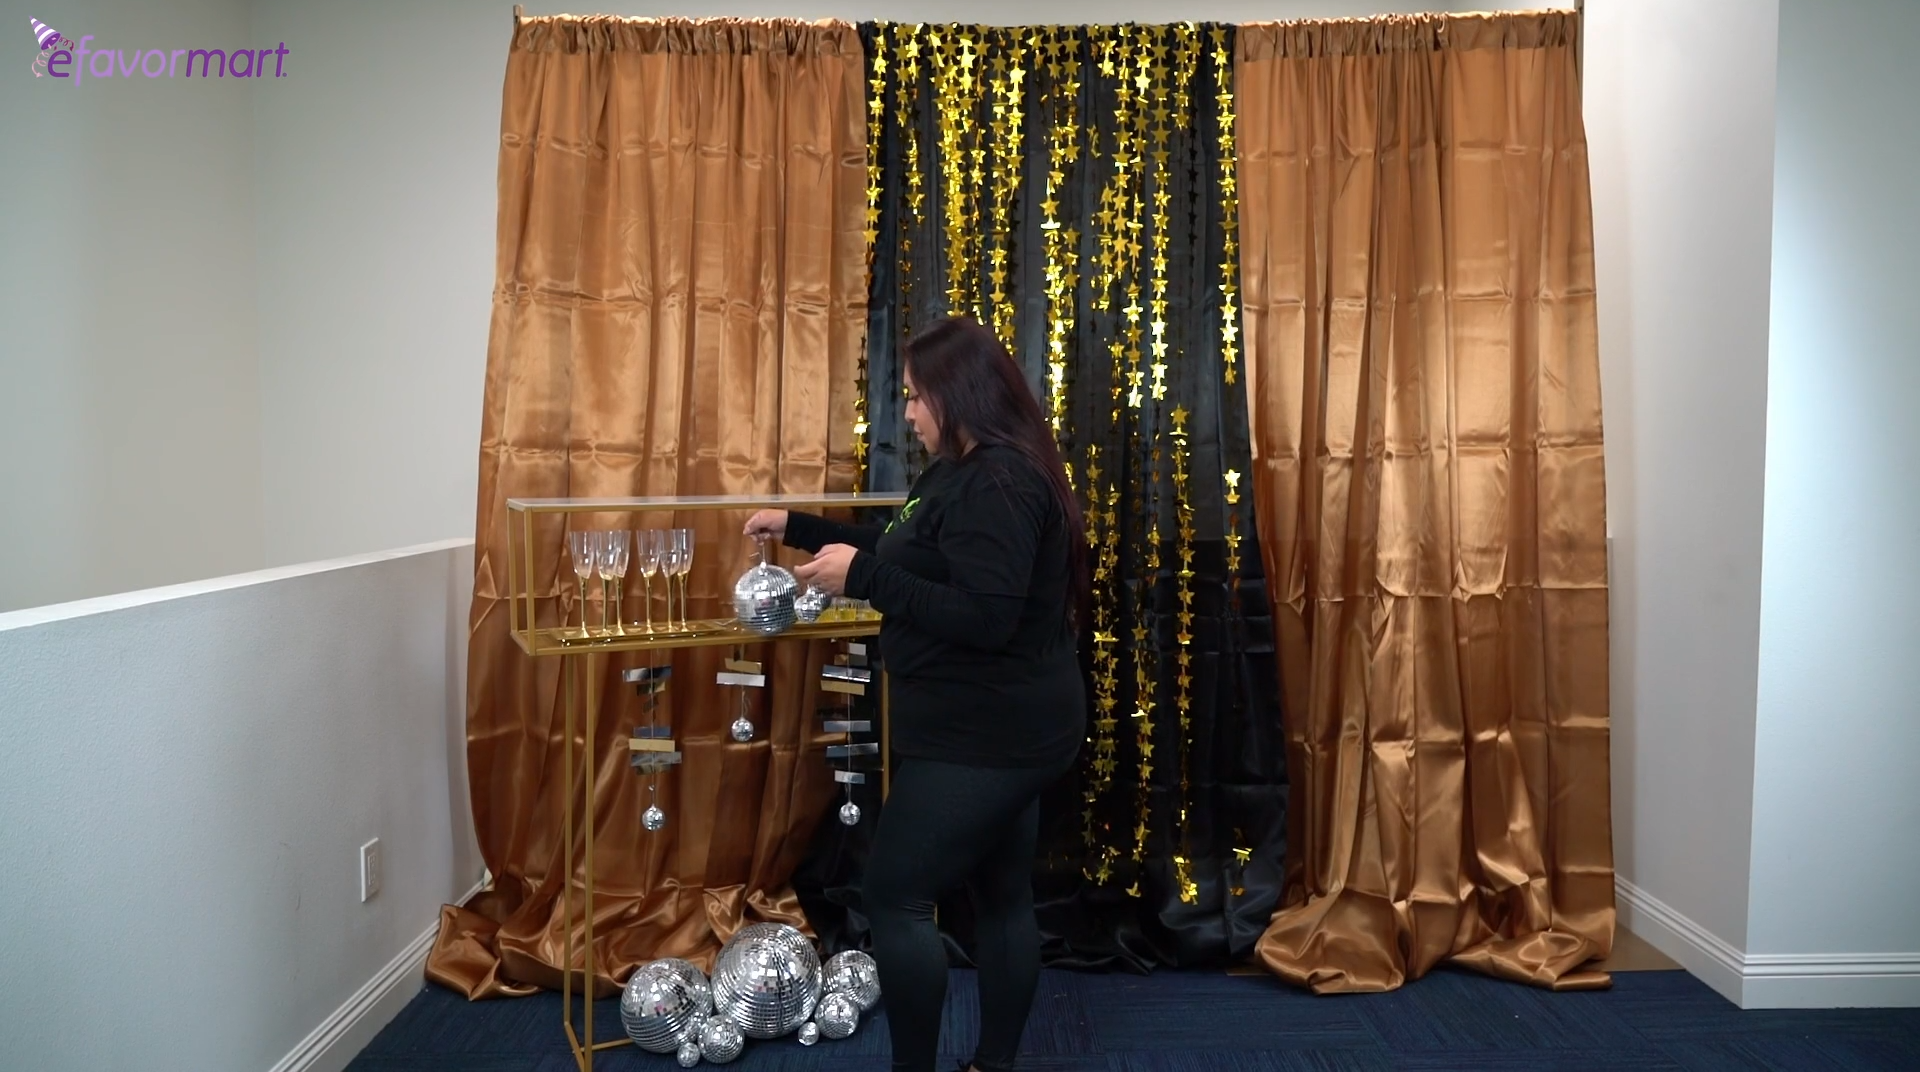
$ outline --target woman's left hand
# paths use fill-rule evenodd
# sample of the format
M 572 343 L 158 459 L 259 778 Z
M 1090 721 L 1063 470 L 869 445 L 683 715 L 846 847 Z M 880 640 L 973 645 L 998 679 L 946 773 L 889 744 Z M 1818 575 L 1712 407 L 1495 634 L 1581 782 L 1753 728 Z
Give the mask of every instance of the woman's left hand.
M 858 549 L 844 544 L 830 544 L 821 548 L 811 561 L 795 566 L 795 575 L 801 581 L 822 590 L 831 596 L 839 596 L 844 594 L 848 570 Z

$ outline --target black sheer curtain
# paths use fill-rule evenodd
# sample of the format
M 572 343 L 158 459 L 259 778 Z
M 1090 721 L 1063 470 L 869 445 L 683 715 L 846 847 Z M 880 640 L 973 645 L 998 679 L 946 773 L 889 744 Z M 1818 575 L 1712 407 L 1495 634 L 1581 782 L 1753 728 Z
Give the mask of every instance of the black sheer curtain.
M 902 420 L 899 347 L 915 330 L 955 312 L 974 316 L 1002 335 L 1051 415 L 1090 521 L 1098 603 L 1080 647 L 1089 682 L 1090 732 L 1078 772 L 1046 800 L 1036 886 L 1050 966 L 1139 971 L 1240 961 L 1248 956 L 1281 897 L 1287 792 L 1273 636 L 1249 494 L 1238 491 L 1249 464 L 1247 415 L 1239 370 L 1231 127 L 1232 27 L 1218 25 L 1011 27 L 863 23 L 869 75 L 872 268 L 866 405 L 868 490 L 903 490 L 924 462 Z M 823 822 L 809 859 L 793 880 L 811 920 L 830 950 L 866 944 L 857 889 L 874 817 L 853 828 Z M 968 962 L 970 911 L 961 896 L 940 908 L 955 963 Z

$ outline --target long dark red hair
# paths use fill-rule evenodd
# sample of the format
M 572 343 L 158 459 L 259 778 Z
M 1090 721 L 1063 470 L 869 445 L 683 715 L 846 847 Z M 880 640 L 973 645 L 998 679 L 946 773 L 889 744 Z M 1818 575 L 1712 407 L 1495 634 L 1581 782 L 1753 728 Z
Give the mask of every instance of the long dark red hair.
M 1025 457 L 1047 480 L 1065 522 L 1074 609 L 1081 620 L 1089 594 L 1083 517 L 1050 427 L 1021 371 L 995 334 L 970 317 L 952 317 L 924 329 L 906 343 L 904 364 L 917 392 L 939 425 L 937 454 L 957 463 L 969 445 L 1008 447 Z

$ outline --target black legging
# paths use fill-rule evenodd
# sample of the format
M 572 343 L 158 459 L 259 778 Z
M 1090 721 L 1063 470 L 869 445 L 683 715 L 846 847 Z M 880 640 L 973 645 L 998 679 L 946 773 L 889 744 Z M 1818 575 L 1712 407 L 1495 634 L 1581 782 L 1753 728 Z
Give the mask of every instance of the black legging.
M 892 1045 L 892 1067 L 901 1072 L 933 1072 L 949 972 L 946 951 L 935 922 L 936 899 L 964 883 L 974 905 L 981 1028 L 973 1065 L 983 1072 L 1005 1072 L 1013 1066 L 1038 983 L 1040 942 L 1033 901 L 1032 870 L 1037 838 L 1039 796 L 1068 768 L 985 768 L 908 758 L 895 770 L 870 855 L 863 900 L 869 919 Z

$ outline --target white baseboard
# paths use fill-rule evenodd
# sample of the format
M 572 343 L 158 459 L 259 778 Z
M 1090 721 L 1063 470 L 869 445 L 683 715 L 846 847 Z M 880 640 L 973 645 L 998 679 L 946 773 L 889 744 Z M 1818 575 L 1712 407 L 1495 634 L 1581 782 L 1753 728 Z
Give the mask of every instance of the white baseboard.
M 1716 991 L 1744 1009 L 1779 1008 L 1920 1007 L 1920 953 L 1796 954 L 1746 954 L 1626 879 L 1616 878 L 1617 907 L 1621 924 L 1668 955 Z
M 424 979 L 424 964 L 439 931 L 438 920 L 408 945 L 273 1067 L 270 1072 L 341 1072 L 416 995 Z M 488 879 L 484 878 L 454 903 L 463 904 L 486 887 Z
M 1616 904 L 1619 922 L 1634 934 L 1646 940 L 1715 990 L 1737 1004 L 1742 1002 L 1744 953 L 1624 878 L 1616 877 Z
M 1920 1007 L 1920 953 L 1896 954 L 1758 954 L 1746 956 L 1743 1009 L 1879 1007 Z

